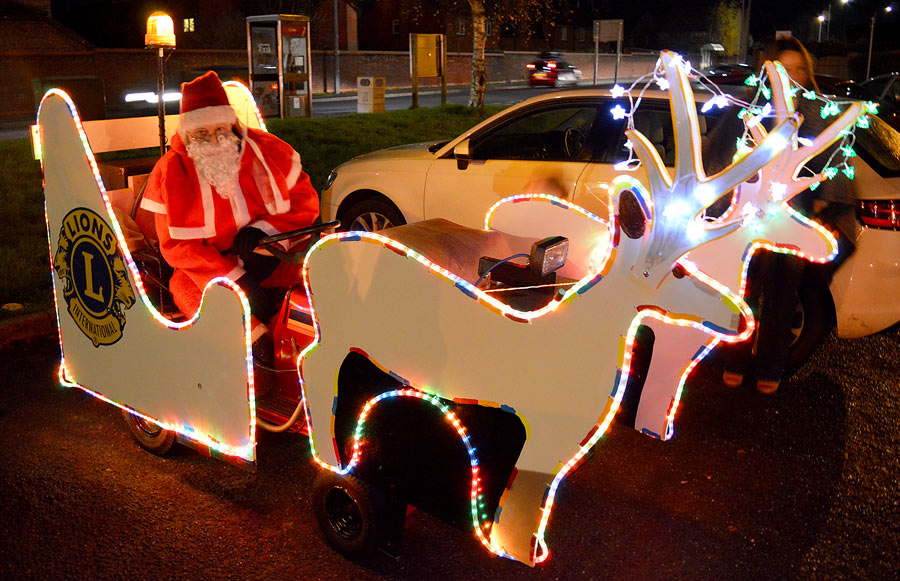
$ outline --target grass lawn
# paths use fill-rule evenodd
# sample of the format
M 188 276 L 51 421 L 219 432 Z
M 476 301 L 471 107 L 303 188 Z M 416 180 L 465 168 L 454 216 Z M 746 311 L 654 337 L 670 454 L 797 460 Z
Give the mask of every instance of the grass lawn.
M 502 107 L 486 107 L 483 115 L 474 109 L 459 105 L 448 105 L 438 108 L 408 110 L 376 114 L 356 114 L 338 118 L 273 120 L 267 121 L 269 131 L 287 141 L 300 153 L 304 169 L 310 176 L 315 188 L 320 191 L 329 172 L 338 165 L 356 156 L 379 149 L 408 143 L 452 138 L 479 122 L 485 117 L 499 111 Z M 52 303 L 50 265 L 43 205 L 42 175 L 39 162 L 33 160 L 29 139 L 0 141 L 0 197 L 3 201 L 0 216 L 0 305 L 19 302 L 26 310 L 15 313 L 0 310 L 0 319 L 23 313 L 48 309 Z

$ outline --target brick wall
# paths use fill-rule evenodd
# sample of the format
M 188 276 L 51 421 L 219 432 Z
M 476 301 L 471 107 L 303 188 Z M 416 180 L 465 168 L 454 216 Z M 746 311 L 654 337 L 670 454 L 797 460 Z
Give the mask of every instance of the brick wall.
M 341 90 L 355 90 L 357 76 L 376 76 L 385 77 L 387 87 L 410 87 L 408 52 L 353 51 L 340 53 L 340 64 Z M 536 58 L 533 52 L 511 52 L 486 54 L 487 77 L 490 83 L 521 81 L 525 79 L 526 64 Z M 331 52 L 312 51 L 313 92 L 334 92 L 334 58 Z M 447 81 L 449 85 L 465 85 L 471 82 L 471 53 L 448 53 L 447 58 Z M 619 73 L 620 78 L 636 77 L 651 71 L 658 58 L 656 54 L 622 55 Z M 565 58 L 581 70 L 586 81 L 593 80 L 594 56 L 588 53 L 569 53 Z M 604 54 L 599 57 L 598 79 L 612 78 L 615 70 L 615 55 Z M 440 79 L 420 79 L 420 87 L 440 86 Z
M 36 111 L 37 101 L 43 92 L 35 87 L 36 80 L 52 78 L 56 85 L 64 85 L 63 77 L 72 77 L 71 86 L 79 86 L 73 97 L 85 112 L 104 108 L 108 111 L 124 108 L 124 95 L 130 92 L 156 91 L 157 57 L 153 51 L 138 49 L 90 49 L 61 46 L 55 51 L 0 51 L 0 70 L 4 71 L 5 82 L 0 84 L 0 118 L 32 116 Z M 347 51 L 340 54 L 341 91 L 355 90 L 357 76 L 383 76 L 388 87 L 410 87 L 408 52 Z M 247 58 L 245 50 L 202 51 L 198 50 L 175 50 L 166 63 L 166 86 L 174 88 L 207 69 L 216 68 L 224 78 L 247 78 Z M 486 55 L 488 82 L 523 81 L 526 63 L 534 59 L 533 52 L 509 52 Z M 324 51 L 312 51 L 313 93 L 334 92 L 333 53 Z M 447 81 L 449 85 L 468 85 L 471 75 L 471 53 L 452 53 L 447 56 Z M 656 55 L 624 55 L 620 69 L 620 78 L 647 73 L 656 61 Z M 571 53 L 566 58 L 581 69 L 586 80 L 593 79 L 593 54 Z M 601 55 L 600 78 L 612 77 L 615 60 L 614 55 Z M 439 87 L 440 79 L 420 79 L 420 87 Z

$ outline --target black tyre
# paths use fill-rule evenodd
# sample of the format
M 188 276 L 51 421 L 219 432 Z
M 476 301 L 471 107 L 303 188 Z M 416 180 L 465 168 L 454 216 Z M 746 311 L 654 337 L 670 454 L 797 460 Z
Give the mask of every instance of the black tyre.
M 328 543 L 341 553 L 351 557 L 362 555 L 371 551 L 376 547 L 378 540 L 378 509 L 376 497 L 369 485 L 359 478 L 350 474 L 341 475 L 329 470 L 323 470 L 318 474 L 312 487 L 311 498 L 316 519 Z
M 122 412 L 123 417 L 132 435 L 142 448 L 156 455 L 163 456 L 168 454 L 172 449 L 176 442 L 176 432 L 163 429 L 154 423 L 123 409 Z
M 827 318 L 826 299 L 821 291 L 813 285 L 803 284 L 798 291 L 798 299 L 792 323 L 792 333 L 795 337 L 789 347 L 788 368 L 795 371 L 806 362 L 822 341 L 831 326 Z
M 340 219 L 342 224 L 341 229 L 345 231 L 367 231 L 372 232 L 406 224 L 406 221 L 400 211 L 388 200 L 380 198 L 370 198 L 354 204 Z

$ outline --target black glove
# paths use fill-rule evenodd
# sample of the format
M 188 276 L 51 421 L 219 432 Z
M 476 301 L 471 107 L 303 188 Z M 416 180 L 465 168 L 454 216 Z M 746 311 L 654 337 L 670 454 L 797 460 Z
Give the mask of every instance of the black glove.
M 267 236 L 265 232 L 257 228 L 248 226 L 240 230 L 233 239 L 232 252 L 245 261 L 257 246 L 260 240 Z

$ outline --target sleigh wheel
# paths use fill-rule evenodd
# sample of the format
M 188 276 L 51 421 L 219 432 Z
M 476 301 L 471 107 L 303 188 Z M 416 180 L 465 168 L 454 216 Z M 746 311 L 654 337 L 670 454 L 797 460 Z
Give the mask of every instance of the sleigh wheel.
M 318 474 L 313 485 L 311 495 L 315 517 L 328 543 L 339 552 L 351 557 L 365 554 L 373 550 L 376 546 L 379 535 L 377 501 L 372 488 L 361 479 L 349 474 L 341 475 L 329 470 L 324 470 Z
M 126 410 L 122 410 L 123 417 L 132 435 L 141 447 L 150 452 L 156 455 L 163 456 L 168 454 L 174 446 L 176 439 L 176 435 L 174 431 L 163 429 L 154 423 Z

